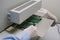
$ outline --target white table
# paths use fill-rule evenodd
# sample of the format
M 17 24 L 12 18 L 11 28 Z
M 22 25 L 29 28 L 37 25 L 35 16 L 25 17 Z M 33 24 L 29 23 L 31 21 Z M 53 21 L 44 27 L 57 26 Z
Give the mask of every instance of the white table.
M 45 18 L 43 18 L 36 26 L 38 29 L 37 28 L 39 36 L 43 37 L 48 30 L 51 26 L 51 24 L 55 21 Z M 0 34 L 0 40 L 2 40 L 2 38 L 6 37 L 10 35 L 12 35 L 5 31 L 1 33 Z M 17 35 L 15 34 L 21 32 L 22 31 L 21 30 L 17 31 L 14 35 Z
M 54 21 L 55 20 L 46 19 L 48 18 L 44 18 L 40 21 L 42 22 L 40 22 L 36 25 L 37 29 L 37 31 L 40 37 L 43 37 L 48 30 L 51 26 Z

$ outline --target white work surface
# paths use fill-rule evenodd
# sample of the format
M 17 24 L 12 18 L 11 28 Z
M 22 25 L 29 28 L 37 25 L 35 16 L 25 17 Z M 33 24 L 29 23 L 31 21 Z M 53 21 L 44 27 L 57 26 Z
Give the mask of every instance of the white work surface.
M 51 26 L 51 24 L 55 21 L 45 18 L 43 18 L 36 26 L 38 29 L 38 34 L 41 34 L 38 36 L 42 36 L 40 37 L 44 36 L 44 35 L 48 30 Z M 0 34 L 0 40 L 2 40 L 2 38 L 6 37 L 10 35 L 12 35 L 5 31 L 1 33 Z M 14 34 L 21 32 L 22 31 L 18 31 Z
M 60 35 L 58 31 L 58 27 L 55 25 L 54 27 L 50 27 L 48 31 L 42 39 L 43 40 L 60 40 Z
M 43 37 L 48 30 L 51 26 L 54 21 L 46 18 L 44 18 L 40 21 L 42 22 L 40 22 L 36 25 L 38 34 L 40 37 Z

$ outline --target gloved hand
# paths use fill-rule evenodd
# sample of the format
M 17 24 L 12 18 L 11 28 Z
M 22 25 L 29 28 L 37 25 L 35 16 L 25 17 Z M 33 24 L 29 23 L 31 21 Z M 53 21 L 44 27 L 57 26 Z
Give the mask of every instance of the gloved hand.
M 3 38 L 3 40 L 29 40 L 33 37 L 34 37 L 37 35 L 36 31 L 36 27 L 34 27 L 33 25 L 27 28 L 22 32 L 17 34 L 17 37 L 16 35 L 12 35 L 8 37 Z
M 20 33 L 19 37 L 18 37 L 14 35 L 9 36 L 3 39 L 4 40 L 30 40 L 30 34 L 26 32 L 21 32 L 23 33 Z

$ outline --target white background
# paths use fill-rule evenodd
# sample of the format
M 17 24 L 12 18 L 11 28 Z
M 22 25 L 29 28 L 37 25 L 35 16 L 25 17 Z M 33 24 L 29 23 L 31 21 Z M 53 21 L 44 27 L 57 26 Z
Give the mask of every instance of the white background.
M 43 2 L 42 3 L 43 5 L 41 6 L 47 9 L 53 13 L 58 19 L 59 24 L 60 22 L 60 0 L 42 0 Z

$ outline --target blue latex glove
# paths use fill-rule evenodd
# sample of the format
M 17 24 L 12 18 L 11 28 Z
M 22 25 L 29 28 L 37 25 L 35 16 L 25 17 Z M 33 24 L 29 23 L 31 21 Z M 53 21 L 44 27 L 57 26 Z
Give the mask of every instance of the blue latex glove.
M 7 37 L 2 40 L 20 40 L 20 39 L 14 36 L 15 37 L 11 36 L 9 37 Z
M 31 38 L 29 33 L 27 32 L 24 32 L 20 33 L 19 37 L 17 37 L 14 35 L 12 35 L 8 37 L 3 38 L 3 40 L 30 40 L 30 38 Z

